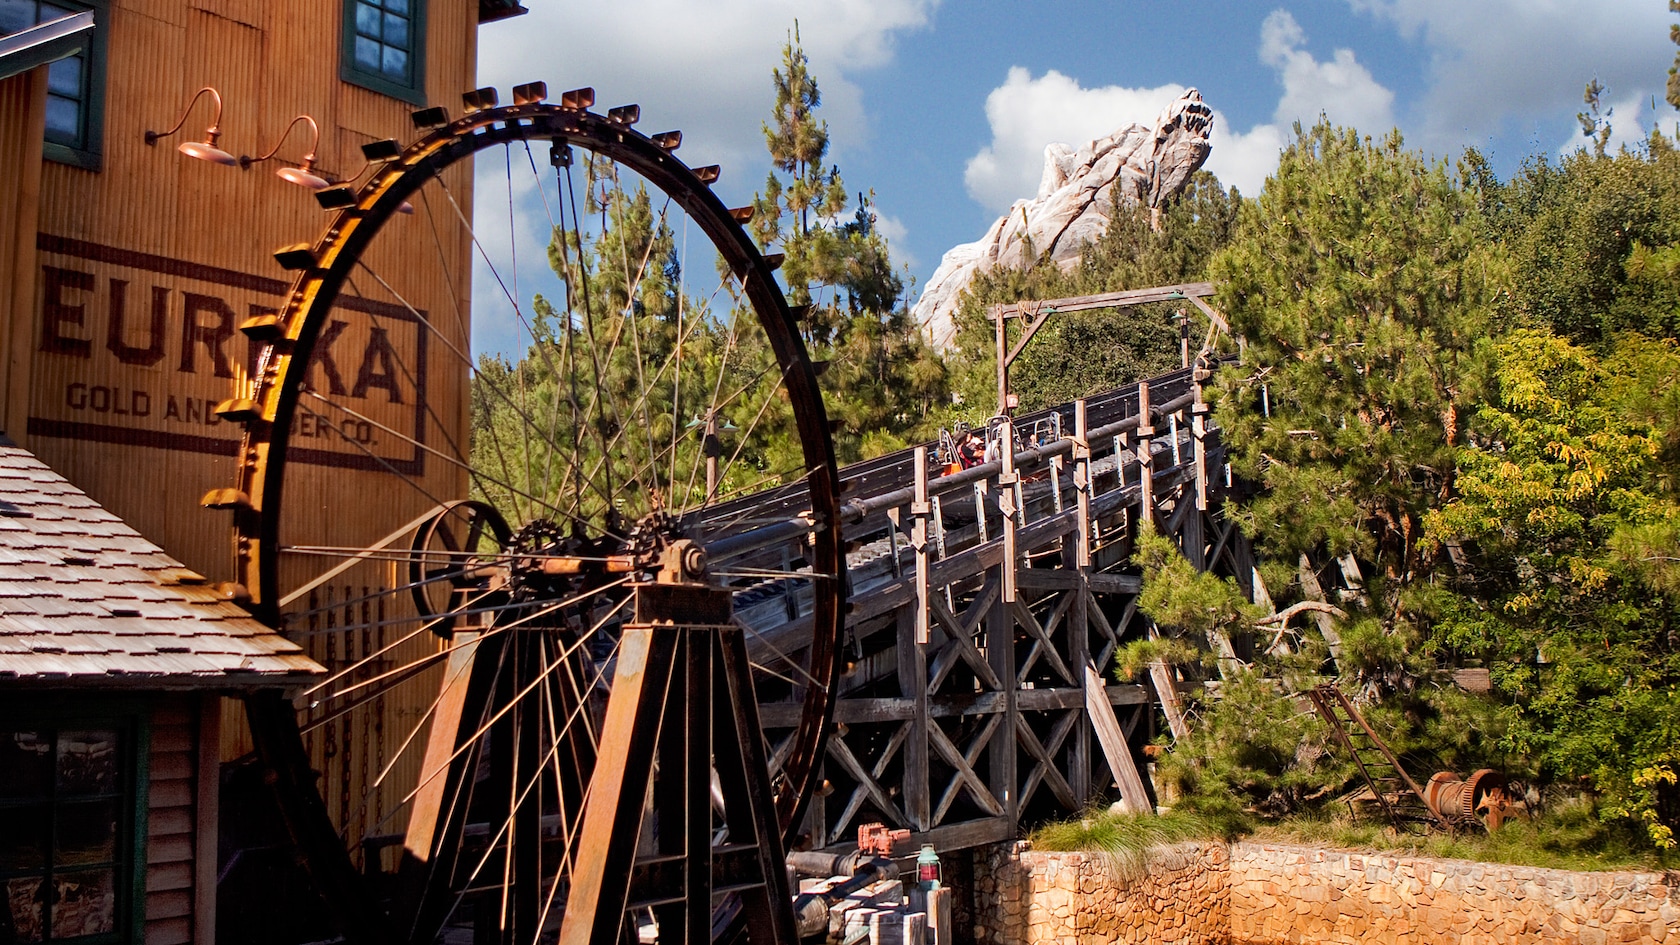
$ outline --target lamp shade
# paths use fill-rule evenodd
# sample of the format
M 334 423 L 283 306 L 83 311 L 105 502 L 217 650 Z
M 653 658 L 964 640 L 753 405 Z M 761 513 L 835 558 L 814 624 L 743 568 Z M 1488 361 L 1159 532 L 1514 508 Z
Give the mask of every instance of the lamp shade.
M 226 166 L 238 166 L 238 159 L 229 153 L 221 149 L 212 143 L 188 141 L 178 145 L 178 151 L 187 156 L 200 160 Z
M 290 183 L 315 191 L 323 190 L 330 186 L 327 180 L 301 167 L 284 166 L 276 170 L 276 176 Z

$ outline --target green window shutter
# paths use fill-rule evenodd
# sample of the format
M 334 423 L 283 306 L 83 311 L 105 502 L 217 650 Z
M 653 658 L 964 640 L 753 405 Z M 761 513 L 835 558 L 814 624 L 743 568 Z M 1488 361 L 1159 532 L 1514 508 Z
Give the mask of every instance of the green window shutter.
M 7 35 L 29 26 L 88 10 L 94 11 L 95 28 L 82 52 L 47 65 L 48 93 L 43 155 L 48 160 L 98 172 L 102 165 L 109 0 L 8 0 L 0 4 L 0 35 Z
M 340 71 L 341 80 L 416 105 L 427 105 L 425 86 L 426 0 L 343 0 Z

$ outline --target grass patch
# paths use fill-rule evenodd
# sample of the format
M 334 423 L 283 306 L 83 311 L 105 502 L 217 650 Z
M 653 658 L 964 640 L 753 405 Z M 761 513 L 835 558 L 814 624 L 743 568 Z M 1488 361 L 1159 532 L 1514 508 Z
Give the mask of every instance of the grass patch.
M 1445 833 L 1399 834 L 1370 820 L 1352 821 L 1344 811 L 1332 816 L 1305 815 L 1258 827 L 1251 836 L 1256 840 L 1368 850 L 1394 854 L 1451 858 L 1512 865 L 1580 871 L 1630 870 L 1660 871 L 1680 867 L 1680 855 L 1652 848 L 1644 837 L 1623 826 L 1600 822 L 1586 799 L 1575 798 L 1552 805 L 1533 821 L 1511 820 L 1492 834 L 1470 828 L 1450 835 Z
M 1084 852 L 1104 855 L 1117 878 L 1136 879 L 1145 872 L 1157 850 L 1184 841 L 1223 839 L 1217 826 L 1211 821 L 1187 812 L 1170 812 L 1164 815 L 1121 813 L 1099 808 L 1074 819 L 1048 824 L 1033 831 L 1029 837 L 1035 850 L 1058 852 Z

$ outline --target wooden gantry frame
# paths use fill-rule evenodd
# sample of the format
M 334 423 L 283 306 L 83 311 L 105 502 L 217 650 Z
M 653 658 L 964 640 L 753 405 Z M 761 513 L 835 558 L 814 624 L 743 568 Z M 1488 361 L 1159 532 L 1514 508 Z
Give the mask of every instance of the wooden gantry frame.
M 1170 668 L 1154 665 L 1149 686 L 1114 681 L 1110 666 L 1120 643 L 1154 631 L 1135 603 L 1142 582 L 1129 560 L 1140 527 L 1170 535 L 1194 566 L 1234 578 L 1252 598 L 1255 581 L 1252 548 L 1221 508 L 1236 490 L 1202 391 L 1224 320 L 1212 311 L 1207 342 L 1192 366 L 1106 394 L 1002 422 L 1002 438 L 1016 445 L 990 463 L 935 479 L 925 446 L 855 466 L 842 473 L 852 603 L 847 618 L 847 662 L 826 751 L 823 790 L 805 820 L 805 841 L 814 847 L 844 847 L 859 826 L 875 820 L 913 831 L 913 839 L 949 851 L 1009 839 L 1034 822 L 1118 798 L 1129 809 L 1150 810 L 1156 802 L 1140 748 L 1153 736 L 1157 704 L 1176 737 L 1188 727 Z M 781 628 L 797 623 L 798 600 L 772 594 L 737 609 L 758 639 L 775 641 Z M 1200 302 L 1212 289 L 1203 283 L 1075 302 L 1090 308 L 1183 298 Z M 773 742 L 796 715 L 796 706 L 769 703 L 760 712 Z M 1043 303 L 1028 330 L 1041 326 L 1049 308 L 1072 310 L 1071 305 Z

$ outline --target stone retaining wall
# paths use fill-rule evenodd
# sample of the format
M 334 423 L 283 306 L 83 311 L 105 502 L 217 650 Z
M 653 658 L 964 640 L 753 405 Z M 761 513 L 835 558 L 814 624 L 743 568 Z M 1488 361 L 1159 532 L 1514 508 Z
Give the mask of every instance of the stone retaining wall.
M 1221 945 L 1228 940 L 1230 898 L 1226 888 L 1229 871 L 1228 851 L 1223 844 L 1185 843 L 1159 851 L 1143 875 L 1130 879 L 1117 875 L 1108 858 L 1099 854 L 1035 852 L 1024 843 L 994 845 L 974 870 L 972 940 L 979 945 L 1024 945 L 1043 942 L 1058 945 L 1106 945 L 1113 942 L 1135 942 L 1153 945 Z
M 1252 945 L 1323 943 L 1330 945 L 1406 945 L 1432 943 L 1447 945 L 1680 945 L 1680 875 L 1630 872 L 1575 872 L 1431 858 L 1338 852 L 1292 845 L 1241 843 L 1231 846 L 1229 890 L 1232 941 Z
M 1630 872 L 1585 873 L 1417 857 L 1339 852 L 1304 846 L 1250 843 L 1179 844 L 1160 853 L 1144 875 L 1131 879 L 1116 875 L 1107 858 L 1097 854 L 1035 852 L 1023 844 L 1001 844 L 975 856 L 968 914 L 972 922 L 957 929 L 958 939 L 985 945 L 1094 945 L 1116 942 L 1144 945 L 1545 945 L 1680 945 L 1680 875 Z

